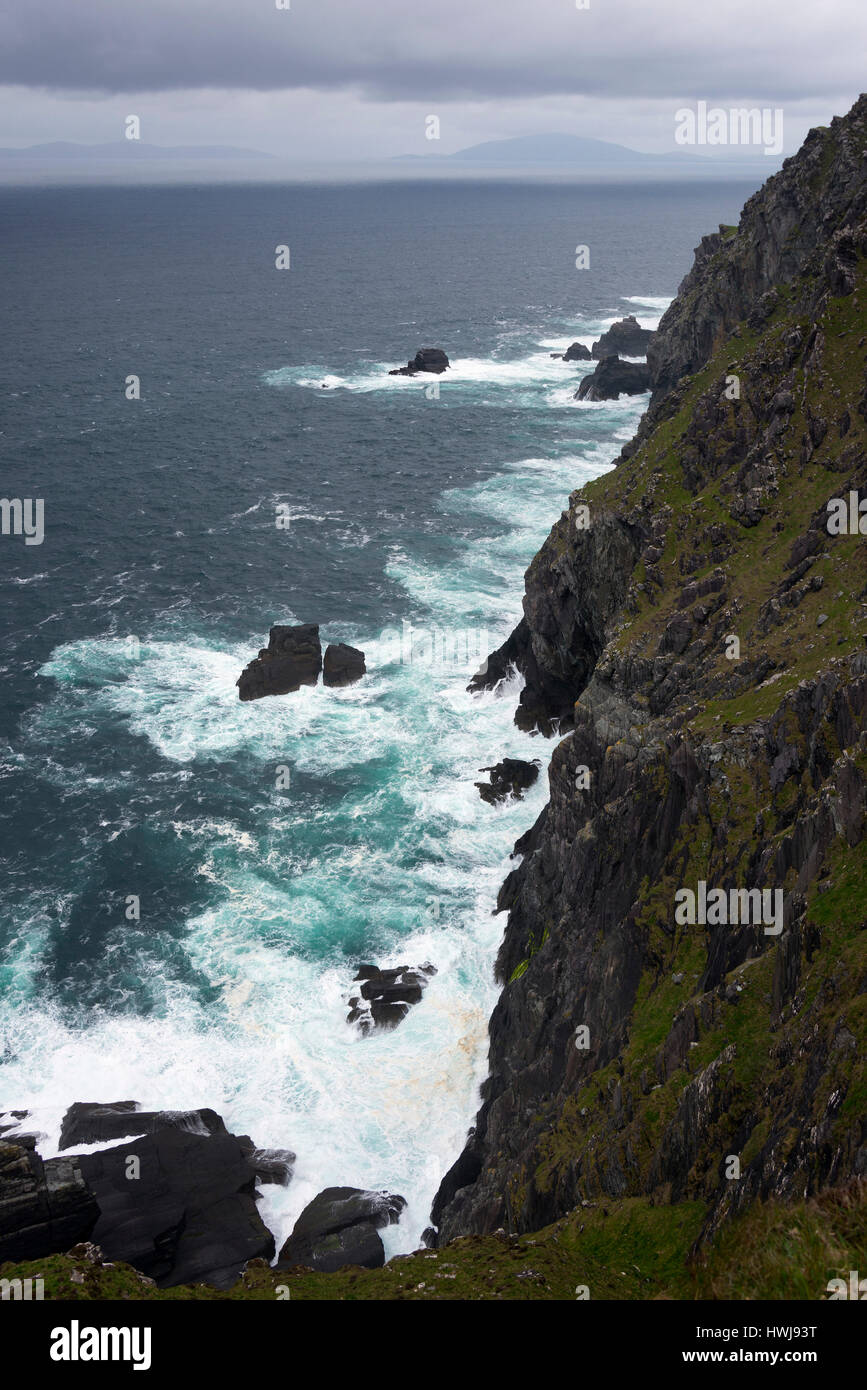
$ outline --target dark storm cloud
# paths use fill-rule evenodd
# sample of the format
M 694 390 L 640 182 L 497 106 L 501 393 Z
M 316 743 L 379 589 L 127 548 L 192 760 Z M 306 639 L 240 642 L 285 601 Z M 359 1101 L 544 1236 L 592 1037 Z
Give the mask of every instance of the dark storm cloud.
M 352 87 L 377 100 L 489 98 L 579 93 L 632 98 L 678 95 L 793 101 L 821 92 L 857 89 L 862 79 L 865 25 L 863 0 L 734 0 L 724 5 L 688 0 L 590 0 L 590 9 L 578 10 L 572 0 L 441 0 L 425 9 L 402 0 L 291 0 L 291 9 L 277 10 L 275 0 L 3 0 L 8 8 L 0 21 L 0 81 L 72 92 L 150 92 L 197 88 L 266 90 Z

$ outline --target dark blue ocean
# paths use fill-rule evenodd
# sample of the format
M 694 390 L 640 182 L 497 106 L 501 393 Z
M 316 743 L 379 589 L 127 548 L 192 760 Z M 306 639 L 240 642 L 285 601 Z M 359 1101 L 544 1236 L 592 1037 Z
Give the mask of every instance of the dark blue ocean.
M 55 1152 L 60 1116 L 71 1101 L 135 1099 L 150 1108 L 215 1107 L 235 1131 L 299 1155 L 289 1189 L 267 1188 L 262 1211 L 280 1241 L 313 1193 L 331 1183 L 390 1188 L 410 1199 L 403 1221 L 387 1233 L 389 1253 L 416 1246 L 438 1181 L 461 1147 L 485 1072 L 487 1019 L 496 997 L 491 968 L 504 924 L 491 911 L 515 841 L 546 801 L 544 776 L 524 801 L 492 809 L 473 788 L 480 768 L 507 754 L 548 760 L 552 744 L 513 728 L 514 697 L 467 696 L 467 678 L 520 616 L 523 572 L 574 487 L 608 467 L 637 424 L 645 397 L 592 406 L 572 400 L 586 367 L 552 360 L 575 337 L 587 343 L 626 312 L 654 327 L 688 268 L 700 236 L 736 218 L 751 188 L 743 184 L 555 186 L 458 183 L 364 186 L 0 189 L 4 342 L 0 370 L 0 496 L 44 500 L 44 541 L 0 535 L 0 1109 L 29 1108 L 46 1157 Z M 320 622 L 324 641 L 348 641 L 365 649 L 370 675 L 348 690 L 311 689 L 242 706 L 234 682 L 276 623 Z M 429 990 L 397 1030 L 364 1038 L 345 1022 L 352 978 L 360 961 L 437 965 Z M 454 366 L 438 383 L 386 376 L 423 346 L 445 347 Z M 590 270 L 575 269 L 576 245 L 590 246 Z M 291 269 L 275 269 L 277 246 L 289 245 Z M 127 377 L 140 377 L 141 400 L 126 399 Z

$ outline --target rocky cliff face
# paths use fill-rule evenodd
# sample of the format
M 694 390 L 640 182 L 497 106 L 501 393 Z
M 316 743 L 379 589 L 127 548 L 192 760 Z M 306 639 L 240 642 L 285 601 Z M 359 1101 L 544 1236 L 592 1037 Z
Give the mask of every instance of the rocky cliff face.
M 40 1257 L 89 1238 L 99 1216 L 99 1208 L 82 1175 L 78 1159 L 57 1158 L 44 1162 L 36 1150 L 36 1136 L 24 1135 L 14 1140 L 0 1140 L 0 1265 L 9 1260 Z
M 867 958 L 867 96 L 848 115 L 809 135 L 801 151 L 746 204 L 739 226 L 707 237 L 647 353 L 654 386 L 650 409 L 616 469 L 575 495 L 527 572 L 523 621 L 474 683 L 495 685 L 513 664 L 527 677 L 516 721 L 547 733 L 570 728 L 552 756 L 549 805 L 516 847 L 517 865 L 499 894 L 508 921 L 496 968 L 504 990 L 490 1022 L 490 1070 L 475 1127 L 438 1193 L 432 1215 L 440 1244 L 465 1233 L 535 1230 L 600 1197 L 703 1204 L 702 1240 L 759 1197 L 804 1198 L 867 1174 L 867 1091 L 864 1066 Z M 691 924 L 676 906 L 702 886 L 725 891 L 726 910 Z

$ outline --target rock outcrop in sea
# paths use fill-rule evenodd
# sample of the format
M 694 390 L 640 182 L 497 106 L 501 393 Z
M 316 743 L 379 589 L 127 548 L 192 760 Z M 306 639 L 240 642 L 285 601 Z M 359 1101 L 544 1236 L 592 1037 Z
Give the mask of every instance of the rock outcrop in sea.
M 615 354 L 604 356 L 598 363 L 594 371 L 583 379 L 575 395 L 575 399 L 597 401 L 618 399 L 621 394 L 632 395 L 649 391 L 651 382 L 650 370 L 646 364 L 623 361 Z
M 62 1121 L 60 1149 L 107 1144 L 95 1153 L 64 1154 L 44 1162 L 37 1151 L 38 1136 L 13 1132 L 17 1126 L 4 1126 L 6 1137 L 0 1140 L 0 1262 L 37 1260 L 66 1251 L 77 1262 L 107 1268 L 130 1265 L 146 1283 L 165 1289 L 202 1283 L 224 1291 L 234 1286 L 248 1265 L 268 1267 L 275 1254 L 275 1240 L 257 1212 L 257 1183 L 289 1184 L 296 1159 L 292 1151 L 259 1149 L 249 1137 L 230 1134 L 220 1116 L 210 1109 L 176 1112 L 143 1111 L 133 1100 L 108 1103 L 74 1103 Z M 388 1192 L 345 1187 L 325 1189 L 306 1206 L 280 1253 L 278 1268 L 300 1265 L 329 1273 L 351 1265 L 378 1269 L 385 1261 L 380 1229 L 399 1220 L 406 1200 Z
M 391 370 L 388 375 L 412 376 L 421 373 L 442 374 L 450 365 L 448 357 L 442 349 L 436 348 L 422 348 L 408 362 L 406 366 Z
M 566 350 L 563 354 L 555 353 L 549 354 L 552 358 L 569 362 L 572 361 L 587 361 L 591 360 L 591 352 L 586 346 L 578 342 L 573 342 Z
M 366 672 L 365 653 L 345 643 L 330 644 L 326 649 L 323 664 L 323 684 L 332 687 L 343 687 L 356 683 Z
M 655 331 L 642 328 L 635 317 L 631 315 L 616 322 L 593 344 L 589 355 L 595 359 L 601 359 L 610 355 L 632 357 L 644 357 L 655 336 Z
M 361 982 L 356 993 L 349 998 L 350 1011 L 346 1021 L 357 1025 L 365 1035 L 375 1028 L 387 1029 L 396 1027 L 406 1016 L 411 1006 L 420 1002 L 431 977 L 437 973 L 436 968 L 428 962 L 416 968 L 403 966 L 384 969 L 368 964 L 360 966 L 354 982 Z
M 539 772 L 539 763 L 519 759 L 505 758 L 493 766 L 478 769 L 482 772 L 490 772 L 489 783 L 475 783 L 481 797 L 490 804 L 495 804 L 511 797 L 521 798 L 526 790 L 538 780 Z
M 270 629 L 268 648 L 260 649 L 258 656 L 247 665 L 236 683 L 241 701 L 247 701 L 295 692 L 303 685 L 316 686 L 322 673 L 324 685 L 334 687 L 347 686 L 356 682 L 366 673 L 365 653 L 344 643 L 328 645 L 323 659 L 318 624 L 305 624 L 293 626 L 275 626 Z
M 8 1137 L 0 1143 L 0 1260 L 40 1258 L 92 1239 L 109 1261 L 128 1263 L 163 1287 L 200 1282 L 224 1289 L 233 1286 L 248 1260 L 274 1257 L 274 1239 L 258 1213 L 256 1182 L 289 1183 L 296 1155 L 286 1150 L 260 1150 L 249 1137 L 230 1134 L 220 1116 L 208 1109 L 182 1112 L 145 1112 L 133 1100 L 107 1104 L 77 1103 L 68 1109 L 62 1124 L 60 1147 L 65 1150 L 101 1143 L 111 1145 L 94 1153 L 64 1155 L 43 1162 L 36 1150 L 37 1136 Z
M 398 1222 L 407 1202 L 399 1195 L 347 1187 L 331 1187 L 320 1192 L 302 1212 L 279 1254 L 278 1269 L 301 1265 L 323 1272 L 332 1272 L 347 1266 L 378 1268 L 384 1264 L 384 1249 L 379 1230 Z
M 237 682 L 240 700 L 245 701 L 297 691 L 303 685 L 317 685 L 322 668 L 322 652 L 318 624 L 306 624 L 293 626 L 278 625 L 270 629 L 268 648 L 260 649 L 258 656 L 247 665 Z

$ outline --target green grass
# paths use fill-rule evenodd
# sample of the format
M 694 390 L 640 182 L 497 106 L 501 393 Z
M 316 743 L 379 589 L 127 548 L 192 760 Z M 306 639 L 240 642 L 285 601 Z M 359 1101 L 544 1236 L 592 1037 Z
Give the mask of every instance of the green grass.
M 821 1299 L 830 1278 L 867 1266 L 867 1183 L 855 1183 L 844 1189 L 789 1206 L 757 1203 L 743 1216 L 717 1234 L 697 1260 L 691 1255 L 705 1219 L 705 1205 L 692 1200 L 665 1207 L 634 1198 L 583 1206 L 536 1234 L 515 1239 L 502 1235 L 462 1237 L 442 1249 L 399 1257 L 380 1270 L 347 1269 L 331 1275 L 296 1268 L 280 1273 L 255 1260 L 232 1290 L 222 1292 L 201 1284 L 162 1290 L 147 1286 L 130 1266 L 120 1263 L 109 1269 L 64 1255 L 0 1266 L 0 1278 L 43 1278 L 46 1301 L 274 1301 L 281 1298 L 297 1301 L 409 1300 L 414 1301 L 575 1300 L 578 1286 L 587 1286 L 591 1300 Z

